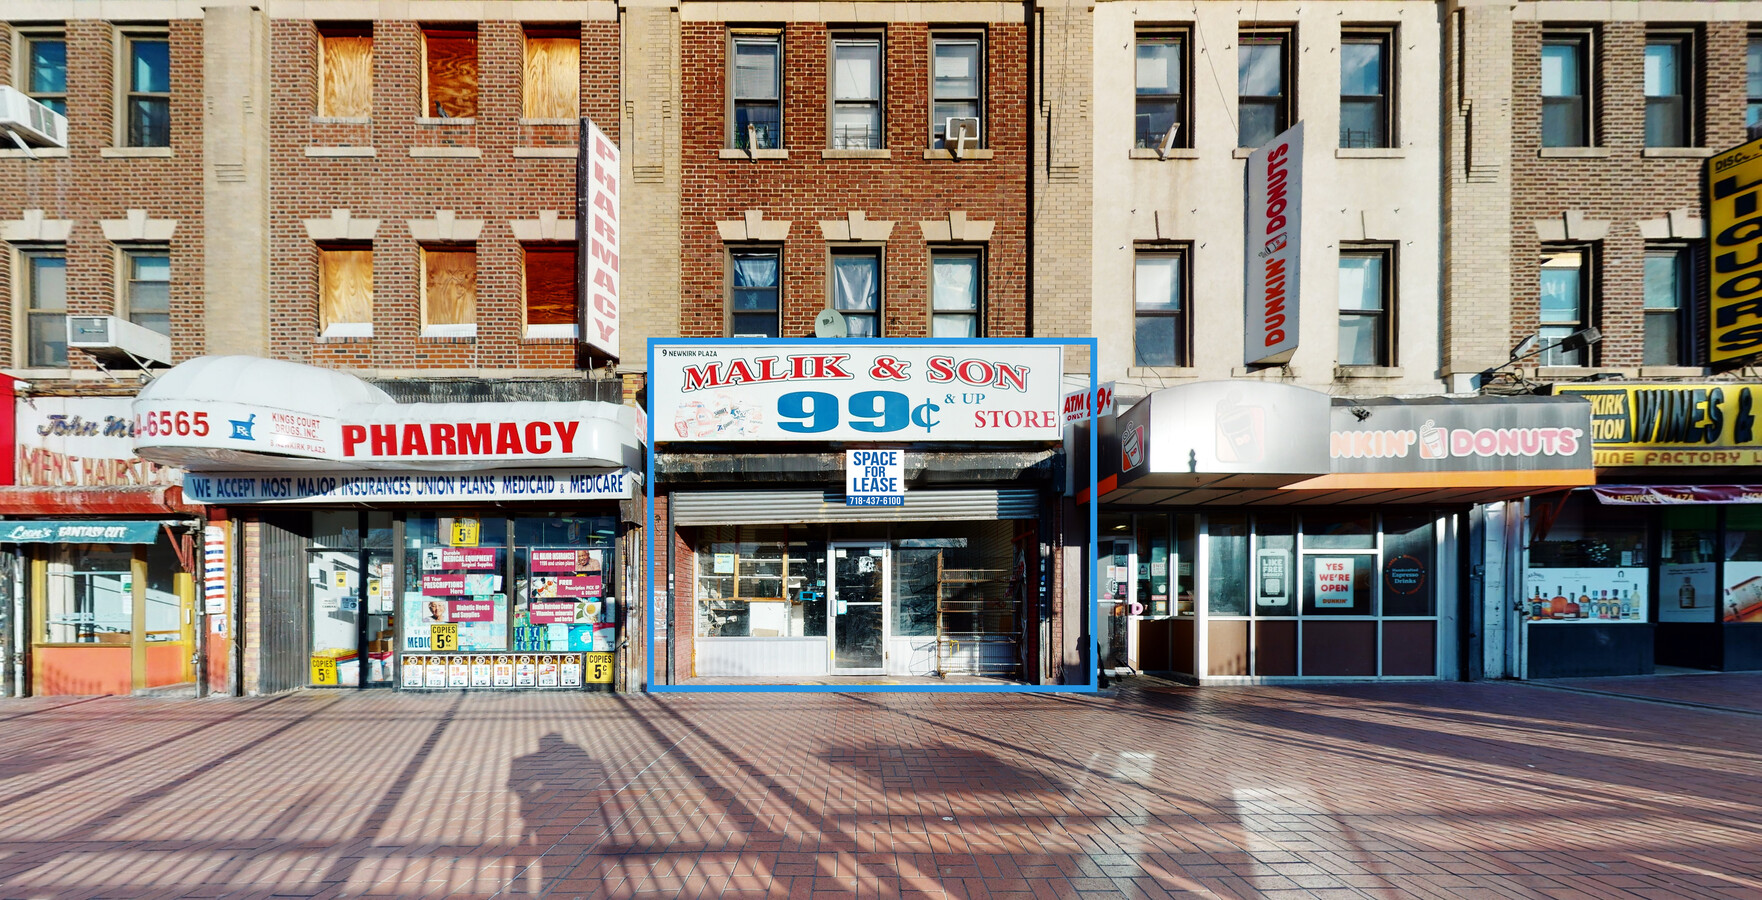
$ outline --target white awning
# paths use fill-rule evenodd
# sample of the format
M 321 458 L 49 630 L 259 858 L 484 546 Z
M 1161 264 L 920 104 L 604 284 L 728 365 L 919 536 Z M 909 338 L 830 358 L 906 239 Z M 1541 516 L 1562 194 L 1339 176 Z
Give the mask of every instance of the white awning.
M 144 388 L 133 403 L 136 452 L 141 458 L 194 471 L 298 470 L 303 471 L 372 470 L 468 471 L 486 468 L 641 468 L 643 453 L 636 408 L 602 402 L 398 403 L 382 390 L 348 373 L 284 361 L 242 356 L 199 357 L 174 367 Z

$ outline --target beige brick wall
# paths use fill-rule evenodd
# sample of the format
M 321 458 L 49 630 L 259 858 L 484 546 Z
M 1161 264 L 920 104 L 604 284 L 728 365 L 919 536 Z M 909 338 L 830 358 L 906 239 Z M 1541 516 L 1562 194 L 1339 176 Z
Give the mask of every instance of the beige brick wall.
M 681 175 L 681 111 L 680 23 L 676 6 L 637 0 L 625 3 L 622 18 L 625 137 L 622 162 L 624 192 L 622 208 L 623 288 L 621 369 L 645 369 L 647 339 L 679 334 Z
M 1091 254 L 1093 206 L 1092 129 L 1090 111 L 1093 86 L 1093 9 L 1089 3 L 1046 0 L 1039 7 L 1033 33 L 1036 73 L 1032 83 L 1036 122 L 1031 229 L 1033 248 L 1033 337 L 1085 337 L 1094 335 Z M 1087 350 L 1071 348 L 1066 355 L 1066 372 L 1088 373 Z
M 1443 374 L 1472 373 L 1506 362 L 1510 324 L 1511 131 L 1512 25 L 1509 2 L 1460 0 L 1449 5 L 1445 16 L 1444 125 L 1448 168 L 1444 180 L 1445 225 L 1444 308 L 1441 326 Z

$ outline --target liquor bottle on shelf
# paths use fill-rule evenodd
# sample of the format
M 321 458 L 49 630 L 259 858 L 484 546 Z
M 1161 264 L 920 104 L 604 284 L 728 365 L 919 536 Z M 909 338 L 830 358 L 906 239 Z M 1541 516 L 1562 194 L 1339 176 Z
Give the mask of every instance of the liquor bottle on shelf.
M 1597 618 L 1602 619 L 1609 619 L 1615 617 L 1611 613 L 1611 592 L 1607 590 L 1599 591 L 1599 597 L 1597 607 Z
M 1626 594 L 1622 601 L 1621 610 L 1621 618 L 1625 620 L 1635 620 L 1640 618 L 1640 614 L 1637 603 L 1633 596 L 1633 591 L 1630 589 Z
M 1695 607 L 1696 597 L 1696 590 L 1690 578 L 1684 577 L 1683 582 L 1678 591 L 1679 607 L 1683 609 L 1691 609 Z
M 1534 590 L 1535 592 L 1529 603 L 1530 619 L 1535 620 L 1547 618 L 1548 602 L 1544 596 L 1542 588 L 1538 585 Z
M 1582 619 L 1587 617 L 1591 606 L 1591 600 L 1587 587 L 1581 585 L 1581 592 L 1576 602 L 1569 602 L 1569 618 Z
M 1566 619 L 1566 610 L 1568 599 L 1565 595 L 1563 587 L 1557 586 L 1556 594 L 1549 602 L 1549 618 L 1554 619 Z

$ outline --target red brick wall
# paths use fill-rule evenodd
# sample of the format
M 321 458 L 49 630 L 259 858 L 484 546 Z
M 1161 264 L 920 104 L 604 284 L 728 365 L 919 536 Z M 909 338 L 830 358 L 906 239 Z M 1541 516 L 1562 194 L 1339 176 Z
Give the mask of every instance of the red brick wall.
M 783 250 L 783 335 L 812 336 L 814 316 L 827 305 L 826 246 L 818 222 L 844 219 L 849 210 L 865 210 L 868 219 L 896 222 L 883 257 L 884 335 L 899 337 L 928 336 L 928 248 L 918 222 L 946 219 L 950 210 L 965 210 L 969 219 L 996 222 L 987 252 L 987 335 L 1020 336 L 1026 332 L 1025 186 L 1026 32 L 1021 25 L 993 24 L 987 28 L 986 143 L 995 153 L 993 160 L 923 160 L 928 141 L 929 28 L 922 24 L 892 24 L 885 29 L 885 128 L 892 159 L 830 160 L 819 157 L 828 144 L 827 81 L 828 29 L 823 23 L 790 23 L 785 29 L 784 140 L 789 160 L 719 159 L 725 140 L 727 28 L 723 23 L 686 23 L 681 26 L 683 127 L 680 334 L 692 337 L 725 335 L 724 296 L 725 248 L 715 224 L 741 218 L 747 209 L 763 210 L 764 219 L 793 222 Z
M 1597 250 L 1601 302 L 1593 320 L 1604 336 L 1595 360 L 1605 366 L 1638 366 L 1643 354 L 1643 264 L 1645 248 L 1637 223 L 1683 208 L 1701 210 L 1704 159 L 1643 158 L 1644 137 L 1643 54 L 1647 24 L 1643 22 L 1617 22 L 1601 25 L 1596 39 L 1594 83 L 1601 96 L 1594 113 L 1597 144 L 1610 150 L 1606 159 L 1540 159 L 1540 54 L 1543 24 L 1520 21 L 1514 28 L 1512 283 L 1512 344 L 1538 330 L 1540 242 L 1533 222 L 1560 218 L 1565 210 L 1578 210 L 1588 219 L 1613 223 Z M 1700 31 L 1700 145 L 1725 150 L 1744 141 L 1746 24 L 1715 22 Z
M 271 272 L 271 344 L 278 357 L 321 365 L 375 368 L 573 368 L 576 350 L 571 340 L 523 341 L 521 250 L 507 221 L 534 219 L 545 209 L 573 219 L 575 160 L 566 158 L 514 158 L 515 146 L 568 146 L 577 142 L 574 126 L 520 125 L 524 28 L 518 22 L 478 23 L 479 108 L 474 125 L 418 126 L 423 73 L 419 25 L 406 20 L 374 23 L 373 117 L 370 124 L 313 123 L 318 91 L 318 30 L 310 20 L 276 20 L 272 25 Z M 370 339 L 318 341 L 318 254 L 303 225 L 304 219 L 328 217 L 332 208 L 349 208 L 353 217 L 381 220 L 374 244 L 374 336 Z M 437 209 L 452 209 L 458 219 L 484 220 L 476 247 L 478 280 L 476 340 L 420 338 L 421 256 L 406 222 L 432 218 Z M 582 110 L 616 141 L 618 137 L 619 57 L 617 22 L 582 22 Z M 477 159 L 410 158 L 411 146 L 475 146 L 482 151 Z M 307 146 L 373 146 L 376 157 L 328 158 L 304 156 Z
M 202 88 L 202 23 L 198 20 L 173 20 L 170 24 L 171 99 L 170 158 L 101 158 L 100 149 L 116 145 L 116 55 L 121 42 L 108 23 L 88 19 L 67 22 L 69 154 L 66 158 L 0 159 L 0 219 L 17 220 L 26 209 L 43 209 L 46 218 L 75 222 L 66 245 L 69 313 L 112 314 L 118 313 L 118 247 L 104 237 L 99 221 L 124 219 L 128 209 L 144 209 L 152 219 L 174 219 L 179 223 L 170 242 L 170 300 L 174 358 L 181 360 L 203 353 Z M 0 23 L 0 83 L 9 83 L 17 75 L 11 62 L 13 32 Z M 12 334 L 15 313 L 10 303 L 0 304 L 0 333 Z M 90 356 L 75 350 L 68 355 L 73 368 L 95 369 Z M 0 252 L 0 284 L 11 285 L 10 254 Z

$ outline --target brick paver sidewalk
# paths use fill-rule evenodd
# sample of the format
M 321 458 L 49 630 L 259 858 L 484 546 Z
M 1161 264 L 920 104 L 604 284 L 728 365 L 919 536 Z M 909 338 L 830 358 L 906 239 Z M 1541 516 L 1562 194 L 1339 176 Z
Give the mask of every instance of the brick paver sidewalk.
M 1762 714 L 1762 672 L 1736 672 L 1716 674 L 1680 674 L 1664 676 L 1633 676 L 1627 677 L 1557 679 L 1538 683 L 1543 685 L 1579 690 L 1594 691 L 1668 701 L 1732 708 Z
M 1112 698 L 916 695 L 413 695 L 310 692 L 261 700 L 36 700 L 0 702 L 0 897 L 438 896 L 959 898 L 1146 897 L 1762 897 L 1762 717 L 1515 685 L 1442 684 L 1208 689 L 1136 682 Z

